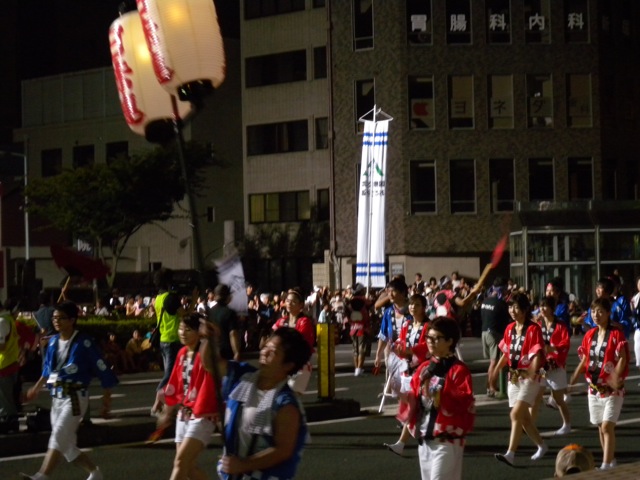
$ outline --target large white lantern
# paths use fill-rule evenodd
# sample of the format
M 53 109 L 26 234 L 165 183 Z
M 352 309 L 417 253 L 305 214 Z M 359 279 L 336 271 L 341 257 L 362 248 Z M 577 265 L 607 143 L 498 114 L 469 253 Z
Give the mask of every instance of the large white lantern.
M 112 61 L 119 97 L 126 122 L 135 133 L 143 135 L 151 142 L 163 142 L 174 138 L 174 118 L 179 115 L 178 121 L 187 117 L 193 108 L 189 102 L 177 102 L 177 113 L 173 108 L 171 95 L 158 84 L 155 76 L 140 17 L 137 11 L 131 11 L 123 14 L 112 23 L 109 29 L 109 38 Z
M 148 47 L 151 53 L 157 81 L 171 93 L 178 94 L 181 99 L 196 101 L 199 95 L 218 87 L 224 81 L 226 70 L 224 48 L 216 11 L 213 0 L 136 0 L 137 6 L 142 20 Z

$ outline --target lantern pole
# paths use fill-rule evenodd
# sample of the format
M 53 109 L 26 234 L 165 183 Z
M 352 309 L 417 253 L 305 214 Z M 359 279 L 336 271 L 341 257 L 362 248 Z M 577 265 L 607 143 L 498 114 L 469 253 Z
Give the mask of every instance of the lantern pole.
M 187 197 L 190 217 L 190 223 L 193 245 L 195 268 L 198 273 L 197 278 L 198 287 L 201 292 L 205 290 L 203 279 L 204 266 L 200 233 L 199 222 L 194 195 L 191 186 L 186 166 L 185 147 L 185 143 L 182 131 L 183 124 L 178 109 L 177 97 L 170 94 L 173 112 L 173 126 L 175 135 L 182 178 L 184 183 L 185 193 Z

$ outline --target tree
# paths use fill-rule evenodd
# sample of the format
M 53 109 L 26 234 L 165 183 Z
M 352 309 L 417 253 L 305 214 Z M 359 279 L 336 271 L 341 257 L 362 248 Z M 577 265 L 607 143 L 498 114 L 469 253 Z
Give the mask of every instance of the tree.
M 56 176 L 31 181 L 26 190 L 29 212 L 47 219 L 55 228 L 94 242 L 99 258 L 106 263 L 107 247 L 111 254 L 111 275 L 107 278 L 108 286 L 112 286 L 120 257 L 129 239 L 145 224 L 170 219 L 175 204 L 185 196 L 185 190 L 174 148 L 158 148 L 126 158 L 122 157 L 111 159 L 110 164 L 98 164 L 66 171 Z M 203 178 L 200 171 L 211 162 L 212 156 L 205 146 L 190 142 L 186 149 L 188 173 L 192 189 L 196 192 L 202 188 Z

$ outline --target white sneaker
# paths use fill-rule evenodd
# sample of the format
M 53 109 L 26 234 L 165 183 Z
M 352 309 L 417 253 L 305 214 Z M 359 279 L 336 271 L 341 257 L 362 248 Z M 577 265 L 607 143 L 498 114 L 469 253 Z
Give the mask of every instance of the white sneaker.
M 569 425 L 563 425 L 560 429 L 555 432 L 555 436 L 560 436 L 568 434 L 571 432 L 571 426 Z
M 404 446 L 405 445 L 397 443 L 393 444 L 386 444 L 385 442 L 384 446 L 393 453 L 397 454 L 395 455 L 403 456 Z
M 103 476 L 99 468 L 97 466 L 96 469 L 90 473 L 89 477 L 87 477 L 87 480 L 103 480 Z
M 542 445 L 538 446 L 538 448 L 537 452 L 533 455 L 532 454 L 531 460 L 538 460 L 544 456 L 547 452 L 548 451 L 548 447 L 547 445 L 543 443 Z

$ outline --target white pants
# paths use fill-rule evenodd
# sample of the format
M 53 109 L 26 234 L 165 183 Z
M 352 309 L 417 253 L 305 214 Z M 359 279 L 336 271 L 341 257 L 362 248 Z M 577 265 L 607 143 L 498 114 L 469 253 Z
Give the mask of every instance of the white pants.
M 56 450 L 62 453 L 68 462 L 72 462 L 79 456 L 81 452 L 77 445 L 77 431 L 81 421 L 87 409 L 89 400 L 88 393 L 77 392 L 70 395 L 77 395 L 79 401 L 80 411 L 80 415 L 73 415 L 72 406 L 72 402 L 70 397 L 59 399 L 54 397 L 52 400 L 51 419 L 52 430 L 48 444 L 48 448 Z
M 464 447 L 457 444 L 450 443 L 445 441 L 432 440 L 425 441 L 418 447 L 419 459 L 422 480 L 460 480 L 462 477 L 462 467 Z
M 640 367 L 640 329 L 636 329 L 634 333 L 634 345 L 635 359 L 635 363 L 636 367 Z

